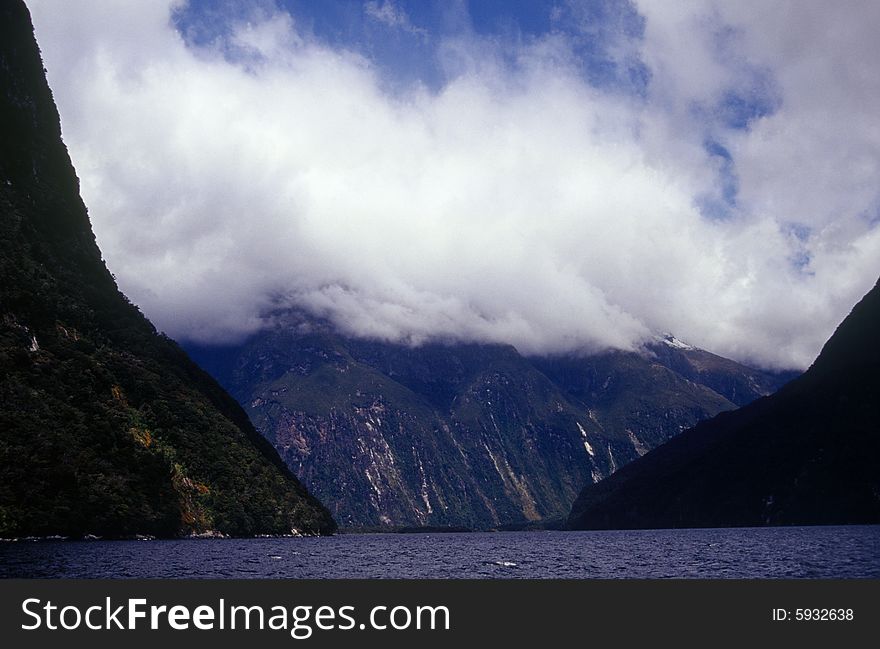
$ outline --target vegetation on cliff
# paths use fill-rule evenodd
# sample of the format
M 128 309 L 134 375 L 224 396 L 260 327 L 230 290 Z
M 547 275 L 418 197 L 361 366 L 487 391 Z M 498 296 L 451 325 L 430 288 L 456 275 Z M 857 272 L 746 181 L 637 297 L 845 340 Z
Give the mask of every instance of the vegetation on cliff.
M 157 332 L 147 319 L 127 300 L 104 265 L 79 193 L 78 181 L 61 138 L 59 119 L 45 76 L 27 9 L 21 2 L 4 2 L 0 11 L 0 537 L 55 534 L 124 536 L 137 533 L 170 536 L 214 530 L 231 535 L 333 532 L 335 525 L 328 512 L 290 473 L 267 442 L 254 429 L 239 406 L 171 340 Z

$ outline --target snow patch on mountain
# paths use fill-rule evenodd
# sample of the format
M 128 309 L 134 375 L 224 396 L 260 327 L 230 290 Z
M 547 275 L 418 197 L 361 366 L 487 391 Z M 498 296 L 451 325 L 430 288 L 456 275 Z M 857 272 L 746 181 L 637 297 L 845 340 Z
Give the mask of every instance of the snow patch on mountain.
M 678 339 L 670 333 L 665 333 L 657 338 L 658 342 L 665 344 L 670 347 L 683 350 L 696 350 L 697 348 L 686 343 Z

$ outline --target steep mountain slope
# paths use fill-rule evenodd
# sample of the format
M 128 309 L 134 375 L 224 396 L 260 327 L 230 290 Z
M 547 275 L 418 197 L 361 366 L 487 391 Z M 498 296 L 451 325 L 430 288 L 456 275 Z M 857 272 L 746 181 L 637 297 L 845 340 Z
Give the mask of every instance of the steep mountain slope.
M 839 327 L 810 369 L 774 395 L 702 423 L 600 483 L 586 486 L 574 506 L 569 521 L 573 528 L 615 528 L 741 526 L 800 524 L 880 523 L 880 336 L 880 283 L 869 292 Z
M 351 526 L 412 525 L 448 525 L 487 528 L 565 517 L 581 486 L 601 478 L 703 419 L 736 405 L 708 387 L 670 370 L 651 349 L 641 353 L 610 352 L 589 358 L 525 358 L 509 345 L 433 344 L 414 347 L 342 337 L 328 324 L 294 312 L 276 315 L 277 327 L 257 335 L 239 348 L 225 350 L 189 348 L 195 359 L 216 376 L 245 407 L 258 429 L 272 442 L 292 470 L 326 503 L 341 524 Z M 777 379 L 731 363 L 730 374 L 756 376 L 756 391 Z
M 61 138 L 59 120 L 45 77 L 27 9 L 21 2 L 6 1 L 0 7 L 0 537 L 54 534 L 128 535 L 138 533 L 168 536 L 214 530 L 230 534 L 331 532 L 335 526 L 329 514 L 288 471 L 275 452 L 253 428 L 241 408 L 173 342 L 159 334 L 118 289 L 103 262 L 78 191 L 78 182 Z

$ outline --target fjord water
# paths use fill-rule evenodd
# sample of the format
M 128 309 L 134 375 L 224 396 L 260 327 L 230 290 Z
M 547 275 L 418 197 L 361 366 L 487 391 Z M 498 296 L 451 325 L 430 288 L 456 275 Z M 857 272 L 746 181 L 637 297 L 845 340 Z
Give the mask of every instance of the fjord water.
M 296 538 L 72 542 L 28 541 L 0 543 L 0 577 L 71 578 L 880 578 L 880 526 L 844 526 L 673 530 L 416 534 L 344 534 L 322 538 Z

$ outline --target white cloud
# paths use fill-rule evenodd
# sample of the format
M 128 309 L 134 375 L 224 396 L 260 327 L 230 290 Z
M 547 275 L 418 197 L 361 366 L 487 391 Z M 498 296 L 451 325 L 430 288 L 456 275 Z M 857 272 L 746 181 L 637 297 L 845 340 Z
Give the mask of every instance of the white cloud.
M 653 331 L 667 331 L 713 351 L 771 366 L 804 366 L 878 273 L 880 230 L 864 214 L 877 214 L 878 124 L 870 109 L 878 104 L 876 77 L 868 70 L 879 49 L 859 18 L 830 5 L 794 5 L 752 14 L 723 5 L 641 6 L 647 20 L 641 55 L 654 74 L 646 101 L 600 92 L 577 76 L 558 37 L 520 46 L 518 71 L 512 72 L 482 50 L 436 95 L 418 87 L 408 94 L 387 96 L 376 71 L 358 54 L 332 50 L 299 33 L 287 14 L 265 13 L 236 30 L 233 43 L 261 55 L 259 66 L 230 63 L 218 51 L 189 49 L 170 25 L 168 3 L 65 2 L 29 2 L 69 146 L 100 245 L 123 290 L 163 329 L 175 337 L 215 341 L 239 337 L 260 327 L 262 314 L 281 301 L 328 316 L 349 332 L 415 342 L 435 338 L 508 342 L 529 353 L 633 347 Z M 695 103 L 710 105 L 764 66 L 780 85 L 781 108 L 744 131 L 726 130 L 692 114 Z M 717 162 L 702 147 L 708 128 L 729 147 L 739 182 L 738 209 L 726 220 L 708 220 L 694 205 L 717 184 Z M 733 53 L 719 58 L 711 35 L 718 26 L 734 26 Z M 811 260 L 803 273 L 790 259 L 808 254 Z M 791 234 L 793 221 L 811 228 L 806 237 Z M 491 48 L 491 44 L 460 42 L 454 48 Z M 388 2 L 374 7 L 381 16 L 397 8 Z M 822 31 L 828 19 L 836 20 L 833 32 Z
M 406 32 L 423 36 L 427 34 L 426 29 L 417 27 L 413 24 L 404 9 L 395 4 L 392 0 L 383 0 L 379 2 L 375 0 L 370 0 L 364 4 L 365 14 L 370 18 L 389 27 L 402 30 Z
M 731 235 L 729 240 L 751 257 L 748 292 L 738 291 L 735 284 L 726 292 L 731 314 L 718 336 L 708 336 L 721 349 L 763 361 L 788 359 L 805 363 L 856 301 L 872 286 L 880 272 L 880 230 L 876 227 L 880 210 L 880 122 L 873 107 L 880 105 L 880 79 L 875 72 L 880 49 L 873 27 L 880 23 L 880 5 L 873 2 L 829 3 L 812 0 L 731 3 L 706 0 L 679 5 L 644 0 L 637 3 L 647 22 L 643 57 L 654 73 L 653 101 L 667 108 L 662 114 L 664 124 L 674 123 L 673 132 L 684 133 L 693 120 L 689 112 L 695 104 L 711 107 L 729 89 L 746 94 L 755 71 L 766 71 L 778 93 L 779 105 L 771 114 L 755 119 L 747 130 L 715 131 L 733 157 L 738 183 L 738 218 L 743 227 L 758 232 L 762 227 L 772 245 L 756 247 Z M 799 256 L 807 261 L 806 276 L 772 272 L 772 262 Z M 727 48 L 721 48 L 712 34 L 722 34 Z M 802 231 L 802 241 L 790 234 L 793 225 Z M 750 333 L 736 340 L 723 331 L 729 326 L 732 334 Z M 657 138 L 663 147 L 669 136 Z

